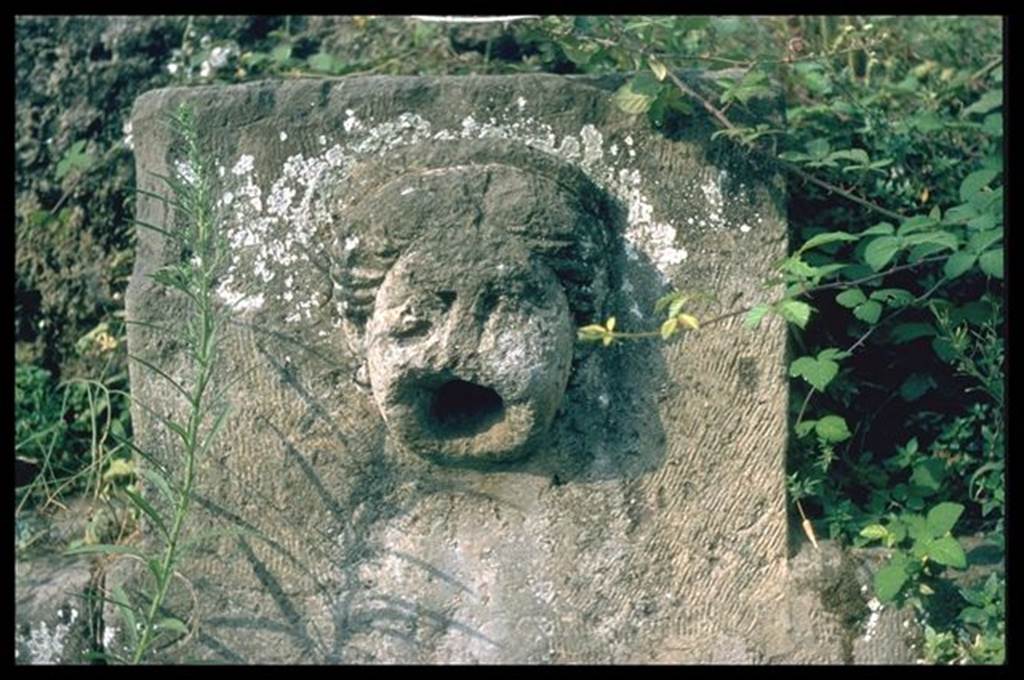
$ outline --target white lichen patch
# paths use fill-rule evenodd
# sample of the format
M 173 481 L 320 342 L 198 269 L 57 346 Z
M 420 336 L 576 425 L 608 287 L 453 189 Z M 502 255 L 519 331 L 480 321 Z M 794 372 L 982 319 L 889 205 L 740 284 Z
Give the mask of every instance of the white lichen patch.
M 71 629 L 71 625 L 77 617 L 73 616 L 70 623 L 57 623 L 52 630 L 45 620 L 37 626 L 32 628 L 26 644 L 32 664 L 52 665 L 61 663 L 67 639 Z
M 263 287 L 276 282 L 280 288 L 273 297 L 294 306 L 284 315 L 288 323 L 308 322 L 323 302 L 318 293 L 305 289 L 301 276 L 284 278 L 285 273 L 310 271 L 310 253 L 334 237 L 328 233 L 331 212 L 322 189 L 325 182 L 344 182 L 355 164 L 391 150 L 428 140 L 457 142 L 472 139 L 502 139 L 517 142 L 558 157 L 579 167 L 594 183 L 622 201 L 627 211 L 627 225 L 623 235 L 628 254 L 635 259 L 644 256 L 666 280 L 687 257 L 687 249 L 677 244 L 677 228 L 670 222 L 658 217 L 648 196 L 649 184 L 629 159 L 636 158 L 635 143 L 631 135 L 608 141 L 593 124 L 583 125 L 577 133 L 558 136 L 551 125 L 525 114 L 526 100 L 520 96 L 495 116 L 482 121 L 471 115 L 464 117 L 455 129 L 436 128 L 419 114 L 407 112 L 385 121 L 360 120 L 353 109 L 346 109 L 342 125 L 347 136 L 343 141 L 308 155 L 300 153 L 290 156 L 272 177 L 259 177 L 255 155 L 242 153 L 230 168 L 234 178 L 219 199 L 222 206 L 229 209 L 226 229 L 233 262 L 218 289 L 220 297 L 240 311 L 257 311 L 264 304 Z M 720 177 L 702 185 L 713 225 L 722 220 Z M 343 244 L 347 251 L 358 246 L 358 236 L 349 234 Z M 400 192 L 403 196 L 416 190 L 408 186 Z M 628 158 L 619 153 L 622 144 L 628 151 Z M 320 147 L 326 146 L 326 136 L 319 136 Z M 284 141 L 287 132 L 281 131 L 278 138 Z

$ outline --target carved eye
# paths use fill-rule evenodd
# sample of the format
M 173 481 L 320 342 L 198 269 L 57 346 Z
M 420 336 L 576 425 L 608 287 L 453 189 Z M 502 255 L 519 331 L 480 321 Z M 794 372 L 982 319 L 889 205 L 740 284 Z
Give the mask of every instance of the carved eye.
M 439 317 L 446 313 L 453 303 L 456 297 L 455 291 L 441 291 L 434 294 L 418 296 L 406 302 L 403 306 L 395 326 L 391 333 L 392 337 L 403 339 L 425 336 L 437 321 Z

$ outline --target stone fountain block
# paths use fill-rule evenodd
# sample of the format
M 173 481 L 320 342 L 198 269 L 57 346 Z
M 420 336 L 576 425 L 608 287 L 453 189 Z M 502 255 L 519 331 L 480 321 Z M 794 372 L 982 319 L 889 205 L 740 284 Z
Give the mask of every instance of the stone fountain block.
M 714 297 L 689 308 L 703 321 L 763 301 L 761 285 L 787 247 L 780 178 L 723 141 L 710 142 L 714 126 L 700 113 L 660 130 L 615 108 L 610 97 L 623 79 L 524 75 L 495 77 L 364 77 L 157 90 L 139 98 L 133 115 L 139 187 L 156 192 L 178 157 L 161 117 L 186 101 L 196 109 L 203 147 L 218 166 L 218 198 L 231 259 L 216 288 L 232 319 L 223 328 L 217 385 L 225 387 L 233 412 L 215 444 L 201 460 L 190 538 L 212 531 L 178 566 L 195 596 L 171 601 L 198 631 L 166 653 L 168 658 L 279 663 L 771 662 L 844 660 L 839 642 L 808 649 L 794 633 L 806 616 L 791 607 L 784 466 L 787 430 L 785 329 L 777 319 L 750 331 L 739 314 L 673 341 L 643 340 L 605 346 L 575 342 L 575 328 L 617 317 L 617 330 L 655 330 L 654 301 L 673 287 Z M 147 279 L 159 266 L 181 255 L 156 234 L 140 229 L 136 265 L 127 300 L 128 319 L 167 325 L 183 325 L 188 306 Z M 182 414 L 185 404 L 163 380 L 137 363 L 131 372 L 139 446 L 176 466 L 173 437 L 149 413 Z M 129 325 L 130 351 L 187 383 L 190 372 L 179 342 L 145 325 Z M 137 205 L 138 219 L 176 229 L 164 203 L 143 195 Z

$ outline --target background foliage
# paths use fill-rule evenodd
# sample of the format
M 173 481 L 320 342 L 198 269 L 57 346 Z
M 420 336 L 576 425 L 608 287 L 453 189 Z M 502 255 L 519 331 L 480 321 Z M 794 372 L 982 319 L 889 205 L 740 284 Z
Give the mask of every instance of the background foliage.
M 357 74 L 581 73 L 636 72 L 613 100 L 669 135 L 693 115 L 711 115 L 720 136 L 774 162 L 789 175 L 792 252 L 746 317 L 753 328 L 768 314 L 780 314 L 792 328 L 790 498 L 815 533 L 857 546 L 884 545 L 893 555 L 875 579 L 878 599 L 914 603 L 927 623 L 924 653 L 931 662 L 1002 662 L 1005 585 L 1000 571 L 985 567 L 1002 561 L 1005 490 L 1002 25 L 996 17 L 781 17 L 621 16 L 617 17 L 547 17 L 489 24 L 447 24 L 396 17 L 324 17 L 20 18 L 16 23 L 16 455 L 19 467 L 19 507 L 57 505 L 70 491 L 100 491 L 103 472 L 125 453 L 108 444 L 128 434 L 121 303 L 132 261 L 130 103 L 142 91 L 158 86 Z M 741 126 L 732 122 L 752 101 L 774 96 L 781 87 L 784 117 Z M 660 331 L 667 337 L 699 323 L 668 300 L 671 313 Z M 715 72 L 698 93 L 677 79 L 676 72 L 691 67 Z

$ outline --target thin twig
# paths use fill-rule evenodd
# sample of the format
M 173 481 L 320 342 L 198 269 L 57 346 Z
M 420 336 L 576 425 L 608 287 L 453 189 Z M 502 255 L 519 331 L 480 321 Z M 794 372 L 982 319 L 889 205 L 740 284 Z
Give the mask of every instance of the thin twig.
M 798 176 L 806 181 L 828 190 L 862 206 L 892 219 L 902 221 L 907 218 L 898 213 L 887 209 L 858 196 L 847 190 L 811 175 L 802 170 L 792 163 L 782 159 L 769 152 L 753 147 L 754 152 L 765 157 Z M 706 99 L 688 86 L 673 73 L 669 71 L 667 75 L 681 92 L 694 98 L 726 129 L 730 131 L 736 131 L 737 127 L 717 108 Z

